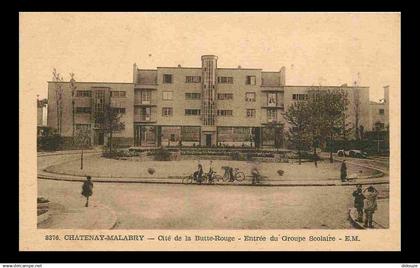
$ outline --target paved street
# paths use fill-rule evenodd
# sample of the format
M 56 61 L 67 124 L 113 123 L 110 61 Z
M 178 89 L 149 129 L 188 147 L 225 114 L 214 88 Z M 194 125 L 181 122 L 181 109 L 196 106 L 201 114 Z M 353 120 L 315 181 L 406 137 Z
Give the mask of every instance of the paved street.
M 299 229 L 303 228 L 324 229 L 351 228 L 347 213 L 353 202 L 351 194 L 354 187 L 265 187 L 188 185 L 131 184 L 107 183 L 96 183 L 91 203 L 100 203 L 111 208 L 116 212 L 118 220 L 116 229 L 189 229 L 193 228 L 202 229 L 251 229 L 255 228 L 278 229 Z M 76 209 L 84 206 L 84 200 L 80 194 L 82 183 L 39 180 L 38 185 L 39 195 L 47 198 L 52 202 L 57 202 L 71 209 Z M 389 185 L 377 185 L 382 192 L 387 191 Z
M 348 219 L 348 209 L 353 206 L 352 192 L 355 186 L 335 186 L 261 187 L 239 186 L 193 185 L 126 183 L 95 183 L 93 196 L 91 200 L 91 208 L 104 206 L 112 210 L 117 217 L 116 229 L 288 229 L 337 229 L 352 228 Z M 80 211 L 83 207 L 85 200 L 80 194 L 82 182 L 74 182 L 43 180 L 38 180 L 38 195 L 45 197 L 53 203 L 62 205 L 64 211 Z M 71 161 L 76 161 L 81 155 L 73 154 L 71 155 L 45 156 L 38 158 L 38 168 L 42 169 L 50 165 Z M 374 185 L 380 192 L 381 204 L 388 208 L 389 184 Z M 382 217 L 381 221 L 386 226 L 388 222 L 388 213 L 377 213 Z M 361 160 L 376 166 L 375 161 Z M 47 221 L 42 228 L 49 228 Z M 87 158 L 96 156 L 87 154 Z

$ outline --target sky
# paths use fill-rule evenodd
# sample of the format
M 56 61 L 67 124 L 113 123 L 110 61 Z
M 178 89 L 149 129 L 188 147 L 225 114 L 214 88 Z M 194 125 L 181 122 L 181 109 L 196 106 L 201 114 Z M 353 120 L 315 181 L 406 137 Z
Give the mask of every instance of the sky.
M 132 82 L 133 62 L 140 68 L 153 69 L 159 66 L 172 66 L 201 67 L 201 55 L 209 54 L 218 55 L 218 67 L 260 68 L 266 71 L 279 71 L 282 66 L 286 66 L 286 85 L 340 85 L 346 83 L 351 86 L 356 80 L 360 85 L 370 87 L 370 99 L 376 101 L 383 98 L 383 86 L 389 85 L 391 91 L 400 90 L 400 13 L 394 13 L 174 13 L 20 13 L 20 89 L 40 98 L 47 98 L 47 81 L 51 81 L 53 68 L 63 75 L 65 81 L 70 79 L 69 73 L 74 72 L 76 81 Z

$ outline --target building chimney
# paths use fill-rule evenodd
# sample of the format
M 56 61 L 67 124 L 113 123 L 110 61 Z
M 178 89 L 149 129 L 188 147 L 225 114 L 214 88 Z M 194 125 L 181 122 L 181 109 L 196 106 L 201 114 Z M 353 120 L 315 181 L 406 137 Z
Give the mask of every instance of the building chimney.
M 137 77 L 138 75 L 137 66 L 135 62 L 133 65 L 133 83 L 136 84 L 137 82 Z
M 286 69 L 283 65 L 283 67 L 281 67 L 280 72 L 280 85 L 283 86 L 285 85 L 285 75 Z

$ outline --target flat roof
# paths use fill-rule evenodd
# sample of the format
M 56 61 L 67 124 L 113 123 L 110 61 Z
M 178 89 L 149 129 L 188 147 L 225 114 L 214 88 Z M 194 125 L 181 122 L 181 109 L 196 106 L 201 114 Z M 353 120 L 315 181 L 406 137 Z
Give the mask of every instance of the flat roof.
M 81 81 L 79 82 L 77 81 L 74 83 L 79 84 L 83 83 L 85 84 L 89 84 L 87 83 L 94 84 L 133 84 L 135 83 L 125 82 L 91 82 Z M 60 82 L 56 81 L 47 81 L 47 83 L 71 83 L 68 81 L 64 81 Z
M 285 85 L 281 87 L 304 87 L 308 88 L 306 87 L 323 88 L 331 87 L 334 88 L 370 88 L 367 86 L 333 86 L 327 85 L 317 86 L 313 85 L 311 86 L 297 85 L 299 86 L 295 85 Z

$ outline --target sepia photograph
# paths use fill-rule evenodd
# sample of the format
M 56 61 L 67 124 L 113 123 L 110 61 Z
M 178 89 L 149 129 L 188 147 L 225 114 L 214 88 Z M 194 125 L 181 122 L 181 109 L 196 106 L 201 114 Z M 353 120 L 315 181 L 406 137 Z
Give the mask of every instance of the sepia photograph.
M 360 233 L 378 238 L 378 231 L 388 234 L 390 247 L 399 247 L 399 231 L 400 53 L 400 13 L 204 13 L 119 13 L 23 12 L 19 15 L 21 122 L 20 142 L 34 152 L 20 151 L 20 160 L 28 172 L 21 172 L 21 212 L 37 220 L 23 228 L 23 232 L 42 232 L 43 236 L 26 243 L 27 247 L 36 240 L 83 240 L 72 229 L 87 234 L 91 232 L 117 232 L 118 240 L 143 240 L 138 231 L 195 232 L 191 236 L 194 241 L 229 241 L 228 232 L 250 231 L 249 235 L 232 235 L 232 242 L 259 241 L 257 232 L 271 232 L 281 240 L 300 242 L 295 233 L 288 236 L 286 232 L 309 231 L 302 241 L 339 241 L 348 239 L 333 231 L 345 231 L 352 235 Z M 145 235 L 153 243 L 166 239 L 173 240 L 175 236 Z M 375 243 L 367 238 L 363 242 L 369 250 Z

